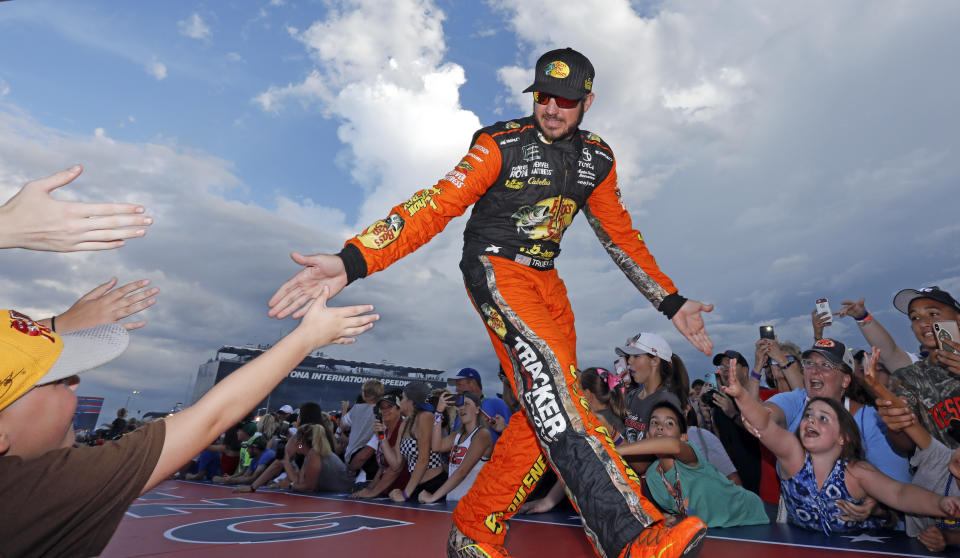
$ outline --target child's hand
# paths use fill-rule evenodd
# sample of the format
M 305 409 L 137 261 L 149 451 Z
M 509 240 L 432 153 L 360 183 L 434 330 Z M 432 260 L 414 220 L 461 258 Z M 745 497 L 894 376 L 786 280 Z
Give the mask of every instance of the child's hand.
M 960 498 L 951 496 L 941 497 L 940 506 L 946 517 L 960 518 Z
M 936 552 L 940 552 L 944 550 L 946 546 L 946 542 L 943 534 L 934 524 L 924 530 L 918 533 L 918 539 L 929 551 Z
M 375 321 L 379 319 L 379 314 L 363 314 L 374 309 L 372 305 L 362 305 L 342 307 L 328 307 L 326 303 L 329 297 L 329 287 L 324 286 L 319 296 L 311 303 L 309 308 L 296 331 L 302 331 L 309 336 L 312 347 L 320 347 L 331 344 L 347 344 L 355 342 L 354 337 L 370 329 Z
M 870 517 L 877 506 L 877 501 L 870 496 L 866 496 L 863 503 L 858 505 L 848 500 L 837 500 L 837 506 L 841 513 L 837 517 L 843 521 L 858 522 L 864 521 Z

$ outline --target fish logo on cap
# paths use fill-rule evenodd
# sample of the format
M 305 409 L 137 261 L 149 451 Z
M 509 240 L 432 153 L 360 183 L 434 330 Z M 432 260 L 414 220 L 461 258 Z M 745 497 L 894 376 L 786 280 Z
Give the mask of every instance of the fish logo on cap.
M 567 77 L 570 73 L 570 69 L 568 65 L 561 61 L 555 61 L 548 64 L 544 69 L 545 74 L 555 78 L 562 79 Z

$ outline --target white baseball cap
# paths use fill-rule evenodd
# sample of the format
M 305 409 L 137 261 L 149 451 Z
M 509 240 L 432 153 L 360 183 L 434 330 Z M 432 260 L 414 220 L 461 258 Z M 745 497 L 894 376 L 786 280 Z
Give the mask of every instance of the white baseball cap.
M 664 360 L 670 360 L 673 354 L 668 343 L 658 334 L 646 332 L 642 332 L 627 340 L 624 346 L 617 347 L 617 350 L 628 355 L 632 355 L 647 354 L 658 357 Z

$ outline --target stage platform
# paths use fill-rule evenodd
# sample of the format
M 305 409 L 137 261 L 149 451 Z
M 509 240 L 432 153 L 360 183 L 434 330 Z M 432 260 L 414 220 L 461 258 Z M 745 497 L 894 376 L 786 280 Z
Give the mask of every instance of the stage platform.
M 321 556 L 328 558 L 368 556 L 423 557 L 444 557 L 453 506 L 446 504 L 421 505 L 396 504 L 387 499 L 368 501 L 349 500 L 345 494 L 295 495 L 277 491 L 259 491 L 253 494 L 233 494 L 231 488 L 203 483 L 167 481 L 134 502 L 102 556 L 110 558 L 151 556 L 163 558 Z M 762 526 L 710 530 L 701 558 L 744 558 L 766 556 L 781 558 L 849 558 L 946 556 L 926 551 L 920 544 L 901 533 L 867 532 L 830 537 L 777 524 Z M 595 556 L 574 514 L 554 512 L 530 516 L 518 516 L 512 520 L 506 547 L 515 558 L 568 557 Z

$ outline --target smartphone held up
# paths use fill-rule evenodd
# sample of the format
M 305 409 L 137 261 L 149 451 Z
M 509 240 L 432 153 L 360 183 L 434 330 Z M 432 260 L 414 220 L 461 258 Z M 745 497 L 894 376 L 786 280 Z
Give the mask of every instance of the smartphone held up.
M 815 301 L 816 307 L 816 311 L 818 315 L 826 313 L 827 317 L 826 325 L 832 325 L 833 321 L 832 317 L 832 313 L 827 298 L 820 298 Z
M 956 353 L 957 351 L 952 347 L 943 342 L 945 340 L 955 343 L 960 342 L 960 330 L 958 330 L 958 325 L 956 321 L 943 321 L 932 324 L 938 347 L 942 351 Z

